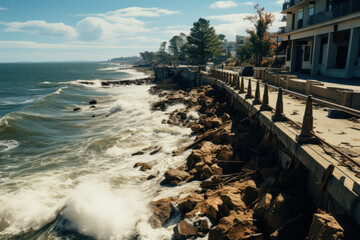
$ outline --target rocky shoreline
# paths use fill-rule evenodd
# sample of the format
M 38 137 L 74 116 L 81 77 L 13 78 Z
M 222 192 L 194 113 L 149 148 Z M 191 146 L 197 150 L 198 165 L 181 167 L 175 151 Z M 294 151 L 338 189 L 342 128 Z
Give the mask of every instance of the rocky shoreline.
M 181 216 L 181 220 L 174 228 L 174 239 L 194 239 L 206 237 L 211 240 L 240 239 L 344 239 L 344 230 L 331 215 L 317 210 L 308 200 L 306 196 L 306 170 L 295 163 L 285 166 L 277 166 L 277 139 L 262 128 L 257 121 L 255 116 L 247 116 L 233 109 L 226 100 L 226 96 L 210 86 L 204 86 L 185 90 L 174 90 L 174 84 L 169 83 L 152 87 L 151 92 L 160 96 L 163 100 L 152 105 L 152 111 L 164 111 L 171 105 L 178 103 L 184 103 L 186 108 L 174 110 L 162 123 L 189 127 L 196 138 L 194 143 L 173 153 L 177 155 L 191 148 L 192 152 L 180 168 L 166 171 L 161 185 L 168 187 L 182 185 L 192 181 L 201 181 L 200 188 L 188 193 L 183 193 L 186 197 L 179 197 L 167 198 L 152 202 L 153 215 L 149 221 L 153 228 L 168 227 L 168 223 L 176 216 Z M 152 167 L 142 165 L 138 163 L 136 167 L 140 166 L 143 171 Z M 148 176 L 148 180 L 156 176 Z

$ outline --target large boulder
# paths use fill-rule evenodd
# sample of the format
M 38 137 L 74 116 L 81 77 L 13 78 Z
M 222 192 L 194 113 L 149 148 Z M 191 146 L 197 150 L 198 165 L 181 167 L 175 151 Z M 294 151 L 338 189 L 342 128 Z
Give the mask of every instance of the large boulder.
M 177 185 L 181 182 L 186 180 L 190 175 L 190 174 L 184 171 L 176 169 L 169 169 L 171 170 L 167 170 L 164 175 L 165 176 L 165 180 L 161 183 L 164 185 L 164 184 Z
M 272 232 L 281 227 L 294 213 L 297 209 L 297 204 L 296 199 L 287 195 L 280 193 L 275 197 L 268 193 L 255 205 L 254 210 L 255 215 L 265 220 L 267 228 Z
M 250 211 L 247 213 L 238 213 L 234 211 L 231 211 L 229 216 L 221 218 L 218 225 L 214 227 L 210 230 L 208 240 L 234 240 L 243 239 L 247 236 L 256 233 L 256 228 L 253 224 L 252 218 L 252 214 Z
M 340 240 L 344 239 L 344 231 L 343 229 L 335 219 L 334 217 L 329 214 L 323 213 L 324 214 L 318 213 L 316 214 L 314 214 L 314 215 L 309 232 L 307 240 L 317 240 L 321 239 L 328 240 Z
M 209 129 L 218 127 L 222 124 L 222 120 L 220 118 L 214 117 L 209 117 L 204 120 L 204 123 L 205 127 Z
M 182 221 L 176 225 L 174 229 L 175 239 L 179 240 L 183 240 L 196 236 L 198 233 L 198 228 L 194 226 L 189 221 L 185 220 Z
M 183 214 L 184 214 L 191 211 L 195 208 L 196 204 L 204 200 L 204 196 L 196 193 L 193 193 L 183 199 L 180 200 L 178 204 L 179 211 Z
M 239 194 L 229 193 L 224 195 L 223 196 L 222 194 L 221 199 L 223 202 L 228 208 L 228 209 L 235 210 L 245 210 L 246 208 L 246 207 L 245 203 L 241 200 L 241 195 Z
M 133 167 L 136 168 L 140 167 L 138 168 L 142 171 L 150 170 L 152 169 L 152 165 L 148 163 L 140 162 L 136 163 Z
M 164 198 L 166 199 L 159 199 L 161 200 L 151 202 L 150 205 L 153 211 L 153 215 L 150 217 L 149 221 L 150 225 L 154 228 L 159 228 L 164 226 L 167 222 L 173 215 L 175 213 L 175 209 L 173 207 L 172 203 L 172 199 L 168 198 Z

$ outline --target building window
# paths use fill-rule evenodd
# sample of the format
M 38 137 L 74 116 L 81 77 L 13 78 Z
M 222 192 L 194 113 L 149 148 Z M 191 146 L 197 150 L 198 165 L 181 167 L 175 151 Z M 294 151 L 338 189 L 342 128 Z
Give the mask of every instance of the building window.
M 298 28 L 302 28 L 303 26 L 303 14 L 304 16 L 302 8 L 300 11 L 299 9 L 298 16 Z
M 332 11 L 332 0 L 327 0 L 326 3 L 326 11 Z
M 310 46 L 305 46 L 304 57 L 304 62 L 306 62 L 310 61 L 310 49 L 311 51 Z
M 294 30 L 295 26 L 295 14 L 292 14 L 292 25 L 291 29 Z
M 310 4 L 309 7 L 309 16 L 315 15 L 314 14 L 314 4 Z

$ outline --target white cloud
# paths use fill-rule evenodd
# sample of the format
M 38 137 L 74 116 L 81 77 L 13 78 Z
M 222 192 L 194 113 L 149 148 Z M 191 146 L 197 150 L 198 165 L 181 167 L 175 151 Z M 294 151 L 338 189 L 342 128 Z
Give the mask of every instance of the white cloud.
M 283 5 L 285 1 L 283 0 L 279 0 L 274 3 L 278 5 Z
M 234 7 L 238 5 L 236 2 L 232 1 L 218 1 L 210 5 L 210 8 L 217 9 L 224 9 Z
M 9 10 L 6 8 L 0 7 L 0 11 L 3 10 Z
M 250 15 L 255 15 L 251 13 L 244 13 L 242 14 L 233 14 L 221 15 L 211 16 L 205 17 L 208 19 L 217 21 L 220 23 L 216 25 L 214 25 L 215 28 L 217 33 L 220 34 L 220 33 L 225 35 L 227 39 L 232 40 L 234 40 L 236 35 L 247 35 L 246 30 L 252 28 L 252 26 L 250 22 L 246 20 L 244 20 L 244 18 Z M 275 20 L 269 30 L 271 32 L 275 32 L 279 29 L 278 28 L 285 25 L 285 23 L 281 22 L 280 21 L 283 15 L 279 12 L 273 12 L 274 16 L 275 16 Z
M 104 17 L 109 16 L 128 17 L 155 17 L 171 15 L 177 14 L 180 12 L 176 11 L 171 11 L 166 9 L 158 8 L 152 8 L 132 7 L 128 7 L 130 8 L 119 9 L 114 11 L 110 11 L 105 13 L 87 14 L 82 14 L 78 16 L 95 16 Z
M 8 32 L 24 32 L 42 35 L 46 36 L 50 36 L 70 38 L 75 38 L 77 35 L 75 30 L 73 27 L 66 25 L 62 23 L 48 23 L 44 21 L 36 20 L 30 20 L 32 21 L 22 22 L 12 22 L 8 23 L 0 22 L 1 23 L 8 27 L 3 31 Z
M 245 3 L 241 3 L 241 5 L 254 6 L 256 5 L 256 2 L 243 2 Z
M 112 41 L 117 38 L 151 31 L 151 29 L 147 28 L 145 22 L 134 17 L 159 17 L 161 16 L 177 14 L 178 12 L 160 8 L 151 8 L 131 7 L 103 13 L 81 15 L 86 17 L 79 21 L 74 27 L 60 23 L 50 23 L 43 21 L 34 20 L 25 22 L 0 22 L 7 27 L 4 31 L 9 32 L 23 32 L 41 35 L 44 36 L 50 36 L 61 37 L 69 39 L 79 39 L 87 41 L 101 40 L 104 41 Z

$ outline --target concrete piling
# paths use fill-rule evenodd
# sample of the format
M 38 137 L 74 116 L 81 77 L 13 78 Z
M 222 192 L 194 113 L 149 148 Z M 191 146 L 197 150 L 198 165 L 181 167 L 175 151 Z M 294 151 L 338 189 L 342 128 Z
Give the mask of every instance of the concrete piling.
M 249 79 L 248 84 L 247 93 L 245 97 L 245 99 L 248 99 L 253 98 L 252 94 L 251 79 Z
M 239 75 L 235 75 L 235 90 L 238 90 L 239 88 L 240 81 L 239 80 Z
M 313 111 L 312 106 L 313 108 L 312 101 L 312 97 L 310 94 L 307 98 L 305 113 L 304 115 L 302 127 L 300 135 L 296 136 L 296 138 L 297 142 L 302 143 L 309 143 L 309 142 L 313 143 L 317 140 L 311 132 L 313 132 Z
M 260 108 L 261 111 L 271 111 L 271 107 L 269 105 L 269 100 L 268 85 L 269 84 L 265 83 L 264 90 L 262 105 Z
M 275 113 L 272 119 L 275 122 L 280 121 L 284 121 L 285 119 L 283 112 L 283 99 L 282 88 L 279 88 L 278 92 L 278 96 L 276 106 Z
M 260 84 L 258 80 L 256 84 L 255 97 L 253 101 L 253 105 L 257 105 L 261 104 L 260 95 Z
M 242 78 L 241 76 L 241 81 L 239 93 L 245 93 L 244 80 L 243 76 Z

